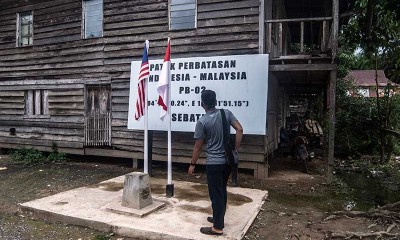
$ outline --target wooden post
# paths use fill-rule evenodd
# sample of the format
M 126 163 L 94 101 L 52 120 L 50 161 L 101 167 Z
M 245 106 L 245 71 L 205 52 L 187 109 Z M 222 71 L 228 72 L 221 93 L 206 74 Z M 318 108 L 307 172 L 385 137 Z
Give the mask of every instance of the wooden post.
M 34 107 L 33 109 L 34 103 L 34 97 L 33 90 L 28 90 L 27 92 L 26 90 L 25 101 L 25 106 L 26 104 L 25 110 L 25 114 L 29 116 L 33 115 L 34 113 Z
M 304 23 L 302 20 L 301 24 L 301 28 L 300 41 L 300 52 L 303 53 L 304 51 Z
M 271 53 L 272 51 L 272 24 L 274 23 L 268 23 L 268 52 Z
M 328 153 L 328 171 L 327 180 L 328 184 L 332 183 L 333 178 L 334 158 L 334 142 L 335 128 L 336 102 L 335 104 L 336 98 L 336 88 L 337 74 L 337 70 L 334 70 L 330 72 L 329 90 L 329 120 Z
M 34 115 L 41 115 L 42 113 L 41 108 L 42 110 L 41 105 L 42 104 L 41 97 L 41 90 L 34 90 Z
M 267 179 L 268 177 L 268 164 L 266 163 L 257 163 L 257 167 L 254 171 L 254 177 L 257 179 Z
M 328 161 L 328 174 L 327 179 L 329 185 L 333 179 L 334 155 L 334 144 L 335 124 L 336 92 L 337 70 L 333 70 L 330 74 L 330 83 L 329 92 L 330 96 L 329 113 L 329 138 Z M 332 10 L 333 18 L 332 35 L 332 63 L 335 63 L 338 49 L 338 40 L 339 18 L 339 0 L 332 0 L 333 5 Z
M 272 48 L 272 24 L 270 23 L 268 23 L 267 35 L 266 37 L 267 51 L 270 55 L 271 54 Z M 264 17 L 267 21 L 272 19 L 272 1 L 263 1 L 264 3 L 264 8 L 261 10 L 265 12 L 265 17 Z
M 314 37 L 313 28 L 313 21 L 310 21 L 310 25 L 309 23 L 310 29 L 310 41 L 311 39 L 310 44 L 311 51 L 315 50 L 314 47 L 314 40 L 313 35 Z
M 332 15 L 333 13 L 333 22 L 332 31 L 333 35 L 332 40 L 332 62 L 333 64 L 336 60 L 336 59 L 338 48 L 338 40 L 339 22 L 339 0 L 332 0 L 333 2 Z
M 259 13 L 259 54 L 261 54 L 265 53 L 265 15 L 264 0 L 260 0 Z
M 282 56 L 283 50 L 283 26 L 282 22 L 279 22 L 279 35 L 278 50 L 279 56 Z
M 324 51 L 322 52 L 326 51 L 326 36 L 327 22 L 325 21 L 323 21 L 322 30 L 322 34 L 321 47 L 321 51 Z
M 48 90 L 42 90 L 43 94 L 42 97 L 42 101 L 43 115 L 49 115 L 49 109 L 48 94 Z
M 108 114 L 108 119 L 107 117 L 108 121 L 108 132 L 109 130 L 108 137 L 108 146 L 111 146 L 112 142 L 112 127 L 111 114 L 110 112 L 106 113 Z

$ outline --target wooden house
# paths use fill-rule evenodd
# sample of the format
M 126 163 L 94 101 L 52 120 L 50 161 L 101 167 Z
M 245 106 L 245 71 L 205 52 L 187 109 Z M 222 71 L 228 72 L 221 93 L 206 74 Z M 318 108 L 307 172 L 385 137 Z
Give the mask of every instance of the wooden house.
M 348 73 L 345 79 L 351 81 L 358 89 L 358 93 L 350 93 L 354 95 L 359 95 L 365 97 L 377 97 L 377 92 L 376 90 L 377 88 L 376 77 L 378 81 L 378 90 L 379 96 L 383 96 L 386 87 L 390 84 L 392 94 L 399 92 L 399 88 L 398 84 L 391 82 L 386 76 L 383 70 L 378 70 L 376 73 L 375 70 L 353 70 Z
M 269 87 L 269 96 L 266 125 L 268 134 L 264 136 L 244 135 L 240 168 L 253 169 L 255 178 L 264 178 L 268 176 L 268 156 L 277 148 L 279 128 L 288 114 L 288 98 L 303 94 L 317 94 L 327 97 L 324 106 L 330 110 L 330 122 L 334 123 L 334 110 L 339 13 L 339 0 L 158 0 L 0 0 L 0 148 L 13 148 L 17 146 L 31 146 L 49 152 L 54 142 L 65 153 L 143 159 L 143 132 L 127 130 L 127 124 L 130 64 L 132 60 L 140 60 L 144 40 L 148 39 L 152 41 L 151 57 L 162 58 L 167 37 L 172 37 L 173 57 L 213 56 L 270 53 Z M 192 133 L 175 133 L 173 137 L 173 162 L 190 162 L 193 144 Z M 153 138 L 153 160 L 166 160 L 166 132 L 155 132 Z M 329 131 L 330 159 L 333 160 L 333 124 Z

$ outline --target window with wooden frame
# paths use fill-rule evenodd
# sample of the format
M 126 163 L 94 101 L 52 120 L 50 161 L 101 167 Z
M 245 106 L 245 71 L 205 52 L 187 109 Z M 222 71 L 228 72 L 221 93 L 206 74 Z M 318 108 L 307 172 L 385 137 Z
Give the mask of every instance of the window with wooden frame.
M 30 11 L 28 12 L 18 13 L 17 16 L 17 47 L 29 46 L 33 45 L 33 13 L 34 12 Z
M 48 94 L 48 90 L 26 90 L 25 93 L 25 116 L 28 117 L 49 117 L 49 113 Z
M 193 29 L 197 27 L 197 1 L 195 0 L 169 0 L 170 5 L 169 8 L 169 26 L 170 30 Z
M 83 21 L 82 26 L 83 30 L 82 32 L 83 38 L 95 38 L 102 37 L 103 35 L 103 0 L 83 0 L 82 4 L 83 8 Z

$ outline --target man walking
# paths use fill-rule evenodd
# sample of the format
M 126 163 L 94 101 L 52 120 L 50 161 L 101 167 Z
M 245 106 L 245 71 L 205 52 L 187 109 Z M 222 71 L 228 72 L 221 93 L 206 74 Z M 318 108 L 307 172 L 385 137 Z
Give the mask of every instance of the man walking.
M 205 140 L 207 145 L 206 147 L 207 159 L 206 163 L 207 181 L 210 199 L 212 204 L 213 216 L 206 219 L 213 224 L 213 227 L 203 227 L 199 229 L 201 233 L 211 235 L 223 235 L 224 219 L 227 203 L 227 183 L 231 169 L 227 162 L 224 146 L 223 133 L 223 127 L 222 118 L 220 110 L 215 107 L 217 102 L 215 92 L 210 90 L 204 90 L 201 95 L 201 102 L 206 114 L 199 119 L 196 125 L 194 134 L 195 142 L 191 163 L 188 172 L 189 174 L 193 174 L 195 166 L 201 152 L 203 143 Z M 224 109 L 227 122 L 236 130 L 235 146 L 238 151 L 239 149 L 243 133 L 243 129 L 241 125 L 234 115 L 228 110 Z

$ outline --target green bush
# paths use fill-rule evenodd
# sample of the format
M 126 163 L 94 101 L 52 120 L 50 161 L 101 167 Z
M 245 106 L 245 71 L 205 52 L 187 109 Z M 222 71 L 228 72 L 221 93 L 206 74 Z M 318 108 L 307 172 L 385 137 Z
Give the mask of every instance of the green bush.
M 58 151 L 58 147 L 56 143 L 53 143 L 52 148 L 52 152 L 48 155 L 47 160 L 48 161 L 53 163 L 58 162 L 64 162 L 66 159 L 66 154 Z
M 32 148 L 18 147 L 15 149 L 11 150 L 10 155 L 12 160 L 19 162 L 25 165 L 37 165 L 42 164 L 46 162 L 46 159 L 44 155 L 39 150 Z
M 360 96 L 355 96 L 349 95 L 349 92 L 357 93 L 358 89 L 350 82 L 342 79 L 337 82 L 337 96 L 336 133 L 335 144 L 349 154 L 352 155 L 356 153 L 367 154 L 373 154 L 378 152 L 379 142 L 379 135 L 377 131 L 379 128 L 379 123 L 375 98 L 371 98 Z
M 56 163 L 63 162 L 66 160 L 66 154 L 62 152 L 52 152 L 48 155 L 47 160 L 50 162 Z
M 38 165 L 43 164 L 48 162 L 55 163 L 64 162 L 66 159 L 66 154 L 58 151 L 57 143 L 53 143 L 52 150 L 52 151 L 46 158 L 45 156 L 42 152 L 34 148 L 32 148 L 18 147 L 10 151 L 10 155 L 11 159 L 17 162 L 19 162 L 25 165 Z

